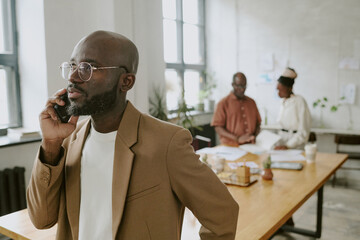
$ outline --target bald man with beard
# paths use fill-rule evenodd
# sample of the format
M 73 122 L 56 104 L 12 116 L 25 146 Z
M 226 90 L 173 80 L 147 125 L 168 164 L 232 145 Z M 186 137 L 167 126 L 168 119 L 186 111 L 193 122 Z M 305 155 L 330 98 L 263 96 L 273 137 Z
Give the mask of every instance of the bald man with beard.
M 49 98 L 39 118 L 43 138 L 35 161 L 30 183 L 27 190 L 28 211 L 33 224 L 40 229 L 50 228 L 57 223 L 56 239 L 60 240 L 83 239 L 120 239 L 129 240 L 154 239 L 158 240 L 180 239 L 184 210 L 185 206 L 192 211 L 202 225 L 200 232 L 200 239 L 234 239 L 237 225 L 238 205 L 231 196 L 225 185 L 221 183 L 211 169 L 201 162 L 191 146 L 192 138 L 188 130 L 156 119 L 140 112 L 126 99 L 126 93 L 134 86 L 139 57 L 136 46 L 124 36 L 113 32 L 97 31 L 85 37 L 75 46 L 69 62 L 65 62 L 61 65 L 62 75 L 68 82 L 67 88 L 60 90 Z M 67 122 L 61 122 L 54 109 L 55 105 L 63 106 L 65 102 L 59 97 L 67 93 L 70 103 L 66 110 L 71 117 Z M 80 115 L 88 115 L 85 119 L 78 121 Z
M 260 130 L 261 118 L 257 107 L 255 101 L 251 98 L 245 95 L 245 92 L 247 84 L 247 77 L 241 72 L 236 72 L 233 76 L 232 86 L 233 90 L 230 94 L 221 100 L 217 105 L 211 124 L 219 136 L 222 144 L 233 146 L 238 146 L 247 143 L 255 143 L 256 137 Z

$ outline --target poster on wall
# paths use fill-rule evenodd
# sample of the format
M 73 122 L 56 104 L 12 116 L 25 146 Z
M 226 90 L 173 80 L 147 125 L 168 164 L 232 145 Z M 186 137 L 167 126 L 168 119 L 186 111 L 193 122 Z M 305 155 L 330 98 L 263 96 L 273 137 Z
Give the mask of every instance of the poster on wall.
M 274 83 L 274 78 L 275 80 L 276 74 L 274 73 L 263 73 L 258 75 L 257 84 L 270 84 Z
M 273 53 L 269 53 L 267 54 L 262 54 L 260 57 L 259 62 L 259 66 L 262 72 L 263 71 L 273 71 L 274 69 L 274 60 Z
M 339 62 L 339 69 L 350 70 L 359 70 L 360 68 L 360 63 L 359 59 L 358 59 L 351 57 L 343 57 Z
M 356 87 L 356 85 L 354 84 L 342 84 L 340 90 L 340 96 L 341 98 L 340 103 L 344 103 L 353 104 L 355 103 Z

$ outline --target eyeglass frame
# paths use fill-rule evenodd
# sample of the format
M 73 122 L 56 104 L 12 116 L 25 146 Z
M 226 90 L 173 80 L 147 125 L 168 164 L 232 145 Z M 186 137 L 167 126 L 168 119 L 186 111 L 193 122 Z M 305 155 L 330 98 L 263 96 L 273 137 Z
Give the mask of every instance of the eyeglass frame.
M 79 71 L 79 65 L 83 63 L 90 65 L 91 69 L 90 76 L 87 80 L 83 80 L 78 72 L 78 75 L 81 80 L 81 81 L 85 82 L 89 81 L 92 77 L 94 69 L 95 70 L 107 69 L 111 69 L 124 68 L 126 72 L 126 73 L 130 73 L 129 72 L 126 67 L 127 66 L 114 66 L 100 67 L 96 67 L 91 64 L 92 63 L 86 62 L 79 62 L 81 63 L 77 64 L 75 69 L 74 70 L 70 70 L 71 74 L 69 75 L 71 75 L 76 71 Z M 62 69 L 62 65 L 65 63 L 70 64 L 68 65 L 72 66 L 74 65 L 69 62 L 63 62 L 59 67 L 59 69 Z M 62 77 L 66 80 L 69 80 L 70 78 L 70 77 L 67 79 L 64 78 L 62 74 L 61 73 Z

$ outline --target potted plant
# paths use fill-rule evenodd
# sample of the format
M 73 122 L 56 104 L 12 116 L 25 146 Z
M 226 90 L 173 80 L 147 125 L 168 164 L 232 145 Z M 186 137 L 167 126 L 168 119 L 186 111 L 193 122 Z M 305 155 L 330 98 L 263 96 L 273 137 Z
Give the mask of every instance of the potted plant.
M 161 88 L 153 88 L 153 94 L 154 92 L 153 98 L 149 98 L 150 110 L 149 108 L 150 115 L 161 120 L 168 121 L 166 104 L 165 99 L 164 93 Z
M 203 73 L 206 77 L 206 82 L 205 82 L 203 87 L 199 92 L 199 102 L 204 104 L 204 108 L 206 111 L 213 112 L 214 110 L 215 102 L 212 98 L 213 94 L 213 90 L 216 88 L 216 84 L 214 80 L 214 74 L 206 71 L 203 72 Z
M 271 158 L 269 155 L 268 157 L 263 163 L 263 169 L 262 174 L 261 174 L 263 179 L 266 180 L 272 180 L 273 178 L 273 174 L 271 168 Z
M 206 97 L 206 94 L 204 90 L 200 90 L 199 93 L 198 100 L 199 98 L 199 103 L 197 105 L 196 110 L 203 112 L 205 111 L 205 106 L 204 101 Z
M 320 128 L 324 128 L 325 126 L 323 120 L 323 109 L 326 108 L 327 102 L 328 104 L 328 98 L 326 97 L 321 98 L 323 99 L 317 99 L 317 100 L 313 102 L 313 108 L 321 107 L 320 108 Z M 334 105 L 331 106 L 330 109 L 331 112 L 336 112 L 341 105 L 339 102 L 338 104 Z M 345 99 L 345 97 L 341 97 L 340 100 L 340 101 Z M 352 125 L 352 121 L 350 118 L 350 126 Z M 351 117 L 351 113 L 349 113 L 350 115 Z
M 317 100 L 313 102 L 313 108 L 321 107 L 320 108 L 320 123 L 319 127 L 321 128 L 325 127 L 323 120 L 323 110 L 326 106 L 326 104 L 328 101 L 327 97 L 323 97 L 322 99 L 317 99 Z
M 194 134 L 195 129 L 202 130 L 202 128 L 194 124 L 194 120 L 192 114 L 191 116 L 190 112 L 195 109 L 192 107 L 188 107 L 188 106 L 185 101 L 183 97 L 179 103 L 179 106 L 177 112 L 177 124 L 185 128 L 189 129 L 193 136 Z

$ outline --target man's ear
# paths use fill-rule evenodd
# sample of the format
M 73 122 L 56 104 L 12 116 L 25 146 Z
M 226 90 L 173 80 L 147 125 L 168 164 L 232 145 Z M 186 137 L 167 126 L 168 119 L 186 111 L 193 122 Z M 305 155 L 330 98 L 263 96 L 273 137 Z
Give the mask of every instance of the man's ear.
M 133 86 L 135 82 L 136 77 L 135 74 L 131 73 L 125 73 L 127 74 L 123 74 L 120 79 L 120 90 L 124 92 L 126 92 L 130 90 Z

